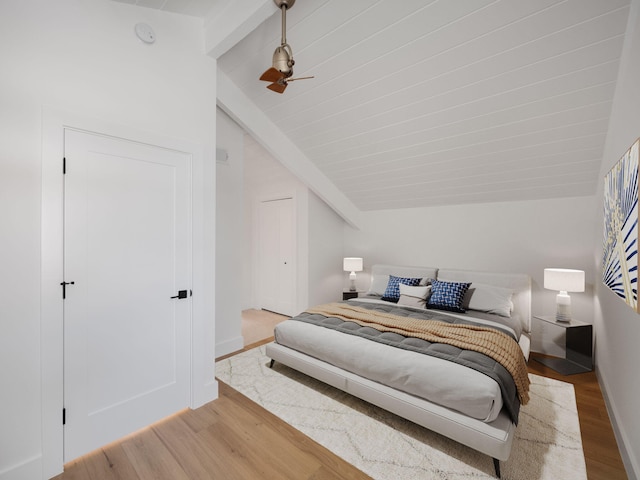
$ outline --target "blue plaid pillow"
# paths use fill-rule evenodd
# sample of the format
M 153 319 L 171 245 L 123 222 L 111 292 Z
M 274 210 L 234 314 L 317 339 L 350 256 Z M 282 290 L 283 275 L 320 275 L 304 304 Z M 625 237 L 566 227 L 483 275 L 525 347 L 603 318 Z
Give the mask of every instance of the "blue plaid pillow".
M 400 297 L 400 293 L 399 286 L 400 283 L 411 286 L 416 286 L 420 284 L 421 278 L 409 278 L 397 277 L 390 274 L 388 283 L 385 291 L 383 297 L 383 299 L 390 301 L 395 301 L 397 302 Z
M 448 282 L 433 280 L 431 295 L 427 303 L 427 308 L 437 309 L 463 313 L 466 311 L 462 306 L 464 296 L 468 289 L 471 283 L 464 283 Z

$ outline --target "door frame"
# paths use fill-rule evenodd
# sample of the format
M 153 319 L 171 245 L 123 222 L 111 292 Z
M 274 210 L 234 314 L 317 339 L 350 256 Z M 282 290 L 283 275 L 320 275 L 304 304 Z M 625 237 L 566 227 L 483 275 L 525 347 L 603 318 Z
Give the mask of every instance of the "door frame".
M 63 280 L 63 188 L 62 161 L 64 153 L 64 129 L 73 129 L 155 145 L 185 153 L 191 156 L 192 250 L 192 284 L 194 293 L 192 298 L 190 384 L 190 408 L 196 408 L 218 397 L 218 386 L 215 373 L 215 147 L 204 147 L 199 144 L 52 109 L 43 108 L 42 117 L 41 271 L 40 325 L 42 429 L 42 479 L 48 479 L 62 472 L 64 463 L 63 444 L 64 436 L 62 417 L 64 384 L 63 345 L 63 304 L 60 284 Z

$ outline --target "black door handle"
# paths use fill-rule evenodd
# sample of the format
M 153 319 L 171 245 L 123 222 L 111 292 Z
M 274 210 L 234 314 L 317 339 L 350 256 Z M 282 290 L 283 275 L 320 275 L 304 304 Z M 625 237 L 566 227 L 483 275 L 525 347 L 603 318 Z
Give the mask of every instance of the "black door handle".
M 187 298 L 188 294 L 188 291 L 186 290 L 180 290 L 179 292 L 178 290 L 178 295 L 170 297 L 172 299 L 177 299 L 175 298 L 182 299 Z

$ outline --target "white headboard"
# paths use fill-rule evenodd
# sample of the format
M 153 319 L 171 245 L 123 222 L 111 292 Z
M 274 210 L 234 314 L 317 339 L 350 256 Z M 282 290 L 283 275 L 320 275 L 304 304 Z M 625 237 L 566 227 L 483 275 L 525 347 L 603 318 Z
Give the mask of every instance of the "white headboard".
M 499 273 L 451 269 L 439 269 L 437 279 L 444 281 L 462 282 L 461 281 L 484 284 L 513 289 L 514 293 L 512 300 L 514 305 L 513 315 L 517 315 L 521 318 L 523 326 L 525 332 L 531 333 L 531 279 L 529 275 L 523 274 Z
M 514 293 L 512 300 L 514 305 L 513 314 L 520 318 L 525 332 L 531 333 L 531 279 L 529 275 L 524 274 L 498 273 L 456 269 L 443 269 L 434 267 L 405 266 L 378 264 L 371 267 L 372 282 L 375 275 L 390 275 L 417 278 L 435 278 L 444 281 L 479 283 L 513 289 Z
M 438 269 L 434 267 L 402 266 L 377 264 L 372 266 L 371 271 L 372 277 L 375 275 L 393 275 L 398 277 L 413 278 L 436 278 Z

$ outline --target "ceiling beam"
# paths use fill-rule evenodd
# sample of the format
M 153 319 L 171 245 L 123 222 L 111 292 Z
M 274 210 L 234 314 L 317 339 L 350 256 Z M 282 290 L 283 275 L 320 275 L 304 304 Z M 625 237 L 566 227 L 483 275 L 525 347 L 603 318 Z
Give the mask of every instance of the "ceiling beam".
M 225 74 L 218 69 L 217 90 L 217 104 L 224 111 L 296 177 L 325 202 L 352 227 L 358 228 L 360 211 L 317 167 L 283 132 L 280 128 L 241 91 Z
M 278 11 L 273 0 L 229 0 L 223 9 L 213 9 L 205 21 L 204 30 L 205 53 L 216 59 L 225 53 L 268 18 Z

